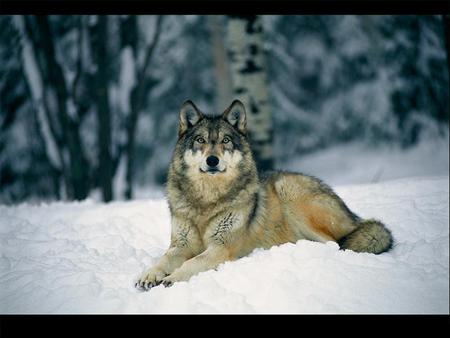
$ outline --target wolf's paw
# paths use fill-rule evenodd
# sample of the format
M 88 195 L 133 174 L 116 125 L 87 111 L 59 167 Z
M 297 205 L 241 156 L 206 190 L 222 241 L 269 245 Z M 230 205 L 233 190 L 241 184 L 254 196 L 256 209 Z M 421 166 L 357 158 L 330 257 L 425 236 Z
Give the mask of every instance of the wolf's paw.
M 165 287 L 170 287 L 172 286 L 174 282 L 169 280 L 163 280 L 162 283 L 164 286 Z
M 154 287 L 160 284 L 167 275 L 163 270 L 156 268 L 151 268 L 142 274 L 142 276 L 136 281 L 135 286 L 138 289 L 145 291 L 147 291 L 153 287 Z
M 167 276 L 162 279 L 162 283 L 164 286 L 165 287 L 170 287 L 177 281 L 170 277 L 172 276 Z
M 178 270 L 176 270 L 171 274 L 166 276 L 162 279 L 162 283 L 165 287 L 169 287 L 173 285 L 174 283 L 179 282 L 188 281 L 190 276 L 182 273 Z

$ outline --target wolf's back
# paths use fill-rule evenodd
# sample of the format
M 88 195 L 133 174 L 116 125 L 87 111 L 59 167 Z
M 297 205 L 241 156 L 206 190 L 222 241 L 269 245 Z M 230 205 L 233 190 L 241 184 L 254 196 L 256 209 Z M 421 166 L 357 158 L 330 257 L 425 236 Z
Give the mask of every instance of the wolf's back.
M 393 246 L 393 238 L 391 232 L 387 229 L 383 223 L 374 219 L 369 219 L 367 220 L 361 220 L 358 225 L 357 229 L 339 241 L 339 244 L 342 249 L 349 249 L 358 252 L 365 252 L 377 254 L 387 251 Z

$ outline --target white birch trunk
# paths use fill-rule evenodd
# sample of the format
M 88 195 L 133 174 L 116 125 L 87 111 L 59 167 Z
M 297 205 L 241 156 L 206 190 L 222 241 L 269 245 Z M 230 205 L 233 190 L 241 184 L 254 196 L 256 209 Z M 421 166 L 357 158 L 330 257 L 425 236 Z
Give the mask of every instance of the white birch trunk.
M 246 107 L 248 123 L 248 129 L 253 151 L 258 167 L 261 171 L 273 169 L 273 132 L 272 113 L 269 106 L 265 56 L 263 45 L 264 40 L 263 35 L 262 18 L 259 16 L 228 16 L 227 30 L 228 40 L 228 53 L 230 65 L 233 90 L 234 97 L 240 99 Z
M 215 15 L 208 15 L 208 22 L 211 34 L 212 50 L 214 65 L 214 70 L 216 89 L 215 110 L 220 113 L 227 108 L 233 99 L 231 80 L 230 70 L 225 43 L 225 30 L 222 23 L 225 22 L 221 16 Z

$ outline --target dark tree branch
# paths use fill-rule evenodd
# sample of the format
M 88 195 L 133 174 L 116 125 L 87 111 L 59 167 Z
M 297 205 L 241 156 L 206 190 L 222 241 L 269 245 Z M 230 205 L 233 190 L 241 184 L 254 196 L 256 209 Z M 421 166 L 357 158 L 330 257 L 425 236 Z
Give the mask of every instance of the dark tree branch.
M 108 70 L 109 66 L 108 59 L 109 58 L 107 45 L 108 37 L 108 17 L 104 15 L 98 16 L 98 42 L 96 46 L 96 55 L 98 62 L 96 81 L 98 133 L 99 159 L 99 182 L 102 190 L 103 200 L 106 202 L 112 200 L 113 196 L 112 183 L 112 173 L 113 169 L 111 151 L 111 121 L 108 90 L 109 77 Z
M 67 175 L 63 175 L 63 173 L 67 173 L 67 164 L 63 155 L 65 146 L 61 134 L 58 130 L 56 123 L 50 111 L 47 94 L 48 88 L 48 78 L 45 72 L 45 67 L 43 64 L 43 59 L 39 36 L 38 36 L 33 28 L 33 21 L 31 17 L 23 16 L 24 27 L 26 36 L 30 41 L 32 45 L 32 51 L 42 80 L 43 94 L 42 102 L 37 104 L 42 104 L 42 109 L 46 118 L 50 132 L 56 147 L 58 159 L 60 167 L 58 168 L 54 168 L 55 172 L 58 172 L 64 179 L 66 189 L 67 193 L 71 190 L 70 181 Z M 30 84 L 25 76 L 28 88 L 30 88 Z M 49 159 L 49 154 L 46 155 Z
M 137 73 L 138 77 L 136 95 L 137 104 L 136 111 L 140 111 L 143 104 L 143 94 L 146 76 L 148 68 L 156 47 L 159 41 L 161 33 L 161 29 L 163 20 L 163 15 L 158 15 L 156 22 L 155 34 L 153 39 L 150 45 L 148 46 L 142 68 Z
M 35 16 L 36 28 L 39 37 L 41 54 L 40 56 L 44 70 L 43 75 L 47 80 L 48 94 L 54 94 L 56 97 L 57 112 L 53 112 L 58 116 L 62 137 L 62 141 L 68 152 L 70 160 L 69 163 L 69 173 L 72 191 L 68 191 L 74 199 L 83 199 L 87 197 L 89 190 L 88 162 L 85 158 L 79 133 L 79 122 L 70 118 L 67 109 L 67 103 L 69 94 L 61 65 L 56 60 L 55 48 L 49 20 L 47 16 Z
M 43 95 L 42 102 L 45 114 L 48 121 L 49 127 L 53 136 L 61 151 L 64 146 L 63 142 L 60 128 L 58 128 L 54 119 L 50 112 L 47 93 L 49 85 L 49 80 L 44 62 L 45 59 L 43 54 L 43 50 L 41 45 L 40 38 L 33 27 L 34 21 L 32 17 L 28 16 L 23 16 L 25 28 L 26 33 L 33 46 L 32 50 L 41 76 L 43 88 Z
M 450 78 L 450 15 L 443 15 L 442 17 L 443 21 L 445 38 L 445 42 L 447 54 L 447 59 L 448 69 L 447 69 L 449 76 L 449 80 Z
M 160 38 L 163 16 L 159 15 L 156 20 L 155 34 L 153 39 L 147 49 L 142 67 L 136 71 L 138 78 L 137 82 L 130 95 L 130 107 L 131 109 L 127 125 L 127 141 L 126 148 L 127 160 L 126 177 L 127 187 L 125 192 L 125 196 L 127 199 L 131 199 L 133 194 L 133 187 L 132 187 L 134 171 L 134 161 L 135 135 L 136 127 L 139 115 L 144 103 L 144 90 L 148 68 L 156 47 Z
M 78 99 L 78 87 L 82 76 L 83 68 L 82 58 L 83 58 L 83 21 L 83 17 L 81 16 L 77 18 L 78 24 L 78 37 L 77 42 L 78 56 L 76 64 L 75 76 L 72 85 L 71 92 L 71 96 L 74 102 L 78 109 L 79 114 L 79 118 L 81 119 L 80 108 L 81 104 Z

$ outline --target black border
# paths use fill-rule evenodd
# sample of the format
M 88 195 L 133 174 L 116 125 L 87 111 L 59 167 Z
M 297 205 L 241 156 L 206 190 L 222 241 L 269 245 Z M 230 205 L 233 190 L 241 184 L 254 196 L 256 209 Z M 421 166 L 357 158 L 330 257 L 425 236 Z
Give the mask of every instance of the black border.
M 68 336 L 83 337 L 105 337 L 111 334 L 123 337 L 142 337 L 167 336 L 182 337 L 197 336 L 215 338 L 220 335 L 230 338 L 240 337 L 247 338 L 269 335 L 284 338 L 289 336 L 298 337 L 304 336 L 313 337 L 332 336 L 357 337 L 374 336 L 389 337 L 393 336 L 402 337 L 414 336 L 422 334 L 426 337 L 435 334 L 446 336 L 449 326 L 449 315 L 290 315 L 156 315 L 152 316 L 138 315 L 60 315 L 56 316 L 46 315 L 13 315 L 7 316 L 1 315 L 0 320 L 0 334 L 1 338 L 29 336 L 40 337 L 64 337 Z
M 0 14 L 129 14 L 278 14 L 282 15 L 293 14 L 418 14 L 443 14 L 450 13 L 450 8 L 448 0 L 377 0 L 263 0 L 127 0 L 0 0 Z
M 240 337 L 249 338 L 265 334 L 270 334 L 281 338 L 305 336 L 320 337 L 326 335 L 351 337 L 356 336 L 375 336 L 388 337 L 398 334 L 398 337 L 421 334 L 438 334 L 444 336 L 449 327 L 450 315 L 156 315 L 150 316 L 140 315 L 0 315 L 0 336 L 5 338 L 31 335 L 35 337 L 64 337 L 68 335 L 79 337 L 105 337 L 112 333 L 124 337 L 135 337 L 135 334 L 146 337 L 163 336 L 174 336 L 178 334 L 182 337 L 200 335 L 201 337 L 214 338 L 220 335 L 231 338 Z

